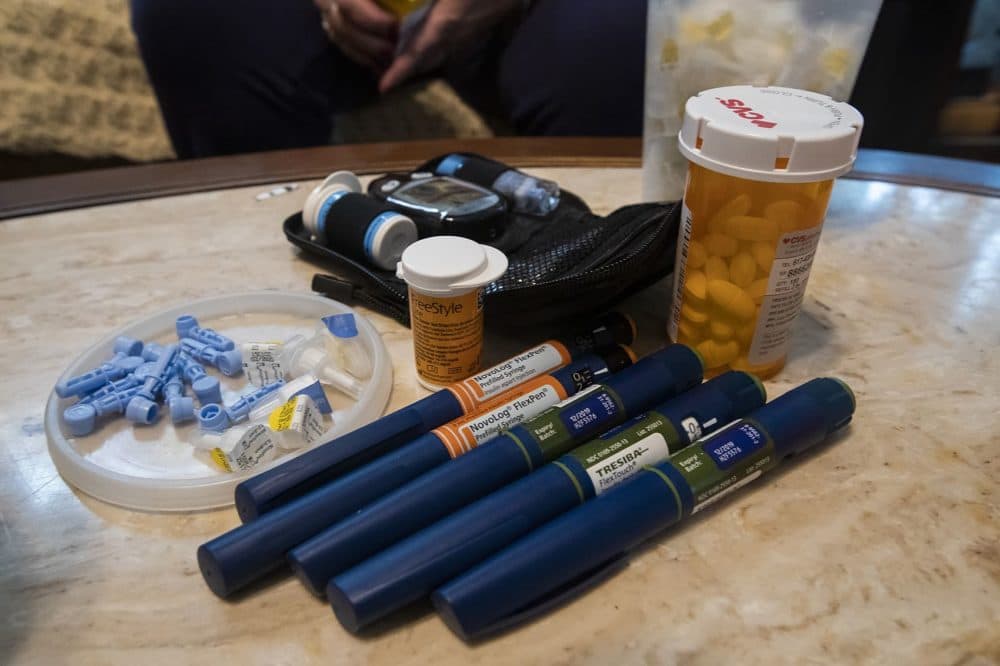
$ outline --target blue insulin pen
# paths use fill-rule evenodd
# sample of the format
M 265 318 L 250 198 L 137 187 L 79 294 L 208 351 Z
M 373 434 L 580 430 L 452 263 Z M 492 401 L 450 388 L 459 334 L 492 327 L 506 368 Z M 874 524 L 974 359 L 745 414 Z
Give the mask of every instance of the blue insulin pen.
M 529 473 L 536 468 L 664 400 L 688 390 L 701 382 L 703 367 L 700 357 L 690 348 L 683 345 L 672 345 L 640 360 L 631 366 L 522 424 L 512 428 L 486 444 L 417 478 L 293 549 L 287 556 L 292 569 L 309 589 L 322 594 L 330 579 L 365 559 L 475 500 Z
M 434 589 L 531 531 L 561 514 L 625 481 L 641 470 L 643 465 L 660 462 L 699 438 L 764 405 L 765 389 L 751 374 L 730 371 L 657 406 L 650 411 L 577 448 L 553 462 L 398 543 L 329 581 L 327 595 L 339 620 L 352 633 L 406 604 L 428 596 Z
M 787 457 L 817 445 L 850 422 L 855 408 L 854 396 L 847 385 L 836 379 L 818 378 L 793 389 L 725 430 L 671 456 L 667 461 L 647 466 L 629 481 L 555 519 L 439 588 L 432 596 L 433 603 L 450 628 L 467 641 L 528 620 L 585 590 L 621 562 L 624 552 L 775 468 Z
M 217 595 L 225 597 L 283 564 L 289 550 L 407 481 L 465 451 L 494 436 L 501 430 L 540 413 L 546 408 L 631 363 L 629 352 L 620 347 L 599 355 L 585 355 L 569 365 L 525 383 L 487 404 L 484 409 L 440 427 L 417 438 L 373 462 L 354 470 L 275 510 L 203 544 L 198 551 L 198 561 L 206 582 Z
M 565 338 L 547 341 L 470 378 L 449 386 L 369 424 L 310 450 L 238 484 L 235 489 L 235 503 L 240 519 L 247 522 L 330 481 L 435 428 L 478 409 L 482 404 L 528 380 L 565 365 L 579 355 L 618 344 L 631 344 L 635 334 L 634 324 L 625 315 L 613 312 L 601 317 L 594 327 Z

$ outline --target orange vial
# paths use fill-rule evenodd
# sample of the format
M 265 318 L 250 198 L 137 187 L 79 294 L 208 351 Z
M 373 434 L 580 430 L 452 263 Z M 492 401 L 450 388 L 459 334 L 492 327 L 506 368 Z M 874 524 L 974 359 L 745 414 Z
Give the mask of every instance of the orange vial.
M 434 236 L 417 241 L 405 249 L 397 266 L 397 276 L 407 282 L 417 381 L 426 388 L 433 390 L 468 377 L 479 371 L 484 333 L 483 307 L 485 286 L 502 276 L 508 265 L 507 257 L 499 250 L 462 237 Z
M 782 87 L 731 86 L 707 90 L 688 100 L 678 146 L 689 162 L 677 250 L 673 302 L 667 329 L 672 340 L 694 347 L 703 356 L 707 372 L 714 374 L 730 369 L 749 371 L 763 379 L 775 375 L 785 364 L 793 323 L 800 309 L 835 177 L 847 172 L 854 163 L 863 120 L 857 109 L 820 94 Z

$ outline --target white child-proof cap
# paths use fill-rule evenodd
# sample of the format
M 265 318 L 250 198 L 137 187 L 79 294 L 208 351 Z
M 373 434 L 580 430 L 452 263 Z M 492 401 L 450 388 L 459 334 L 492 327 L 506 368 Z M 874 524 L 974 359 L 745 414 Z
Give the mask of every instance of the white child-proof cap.
M 776 86 L 760 87 L 741 85 L 709 89 L 687 100 L 683 124 L 678 136 L 679 149 L 690 161 L 714 171 L 746 179 L 773 182 L 812 182 L 832 179 L 850 170 L 855 160 L 864 117 L 854 107 L 818 93 Z
M 405 249 L 397 266 L 397 276 L 419 291 L 427 294 L 447 296 L 462 293 L 487 284 L 499 278 L 507 270 L 508 260 L 504 253 L 490 246 L 480 244 L 467 238 L 452 236 L 433 236 L 416 242 Z

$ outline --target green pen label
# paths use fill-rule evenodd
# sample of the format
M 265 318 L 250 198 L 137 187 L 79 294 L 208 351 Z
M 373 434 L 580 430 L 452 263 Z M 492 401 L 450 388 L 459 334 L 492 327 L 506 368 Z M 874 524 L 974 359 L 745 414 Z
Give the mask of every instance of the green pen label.
M 691 489 L 694 501 L 691 513 L 696 513 L 728 494 L 751 482 L 777 463 L 772 440 L 760 426 L 751 421 L 745 420 L 686 452 L 674 456 L 671 463 L 687 481 Z
M 522 426 L 528 431 L 542 452 L 545 460 L 552 460 L 564 453 L 578 442 L 585 441 L 619 423 L 624 419 L 626 415 L 620 399 L 612 389 L 602 385 L 594 385 L 569 399 L 555 405 Z
M 682 438 L 673 425 L 664 415 L 651 411 L 628 423 L 571 451 L 568 455 L 576 459 L 584 468 L 591 481 L 594 494 L 599 495 L 631 477 L 645 465 L 655 464 L 669 457 L 672 451 L 687 444 L 686 437 Z

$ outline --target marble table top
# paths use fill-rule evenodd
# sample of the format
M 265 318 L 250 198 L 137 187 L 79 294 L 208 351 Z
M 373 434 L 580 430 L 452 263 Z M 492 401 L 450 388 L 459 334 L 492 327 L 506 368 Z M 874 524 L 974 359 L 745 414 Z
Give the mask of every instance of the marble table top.
M 605 664 L 1000 663 L 1000 199 L 877 182 L 843 180 L 837 184 L 787 367 L 766 385 L 772 397 L 813 376 L 836 375 L 851 383 L 859 403 L 849 434 L 654 539 L 634 553 L 629 567 L 581 598 L 525 627 L 474 647 L 460 642 L 429 610 L 413 610 L 358 639 L 342 630 L 327 606 L 287 578 L 237 602 L 221 602 L 204 586 L 195 561 L 195 547 L 239 522 L 234 509 L 180 514 L 132 512 L 91 498 L 66 485 L 47 454 L 42 411 L 55 379 L 79 353 L 113 329 L 172 305 L 218 293 L 274 288 L 306 292 L 316 265 L 302 259 L 280 234 L 280 220 L 301 207 L 312 182 L 289 194 L 257 202 L 258 187 L 185 195 L 0 222 L 0 526 L 0 594 L 6 619 L 0 626 L 0 664 L 419 663 Z M 639 198 L 640 177 L 637 169 L 552 169 L 536 170 L 581 194 L 601 213 Z M 382 334 L 396 364 L 390 410 L 425 394 L 414 382 L 408 329 L 362 309 Z M 622 304 L 640 325 L 639 353 L 664 345 L 670 285 L 663 282 Z M 496 345 L 511 349 L 532 339 Z

